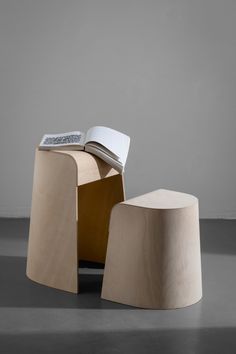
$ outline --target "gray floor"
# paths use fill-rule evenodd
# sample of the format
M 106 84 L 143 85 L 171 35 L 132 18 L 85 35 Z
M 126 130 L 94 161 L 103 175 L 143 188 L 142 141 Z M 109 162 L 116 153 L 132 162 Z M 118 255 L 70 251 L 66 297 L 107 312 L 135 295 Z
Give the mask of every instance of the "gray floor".
M 100 299 L 100 294 L 102 278 L 102 274 L 95 274 L 93 269 L 89 275 L 88 270 L 84 269 L 80 279 L 81 292 L 78 296 L 51 289 L 32 282 L 26 278 L 25 274 L 28 227 L 28 219 L 0 219 L 0 353 L 37 353 L 92 353 L 110 354 L 117 353 L 160 353 L 169 354 L 236 353 L 236 221 L 205 220 L 201 221 L 201 235 L 204 297 L 202 301 L 187 308 L 175 310 L 161 311 L 141 310 L 113 303 Z

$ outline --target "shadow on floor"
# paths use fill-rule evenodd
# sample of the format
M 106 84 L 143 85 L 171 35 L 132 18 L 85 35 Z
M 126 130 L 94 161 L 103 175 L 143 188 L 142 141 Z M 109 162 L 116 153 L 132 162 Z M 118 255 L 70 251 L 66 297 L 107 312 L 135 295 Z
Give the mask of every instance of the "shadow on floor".
M 26 258 L 22 257 L 16 257 L 0 256 L 0 277 L 1 281 L 0 302 L 0 307 L 24 307 L 69 308 L 74 308 L 119 309 L 132 309 L 131 307 L 100 299 L 100 296 L 102 284 L 102 275 L 98 274 L 83 274 L 79 276 L 80 286 L 80 291 L 79 296 L 74 294 L 58 290 L 44 286 L 29 280 L 25 274 L 26 270 Z
M 139 354 L 154 354 L 158 353 L 171 354 L 188 354 L 192 353 L 203 354 L 210 354 L 208 353 L 220 354 L 224 353 L 231 354 L 235 354 L 236 350 L 236 328 L 199 328 L 197 329 L 140 330 L 124 331 L 101 331 L 92 333 L 88 331 L 72 333 L 40 333 L 36 334 L 24 333 L 14 335 L 0 334 L 0 348 L 2 353 L 15 353 L 32 354 L 33 351 L 38 354 L 43 353 L 63 353 L 67 352 L 71 354 L 77 353 L 84 354 L 110 354 L 117 353 L 128 354 L 132 353 Z

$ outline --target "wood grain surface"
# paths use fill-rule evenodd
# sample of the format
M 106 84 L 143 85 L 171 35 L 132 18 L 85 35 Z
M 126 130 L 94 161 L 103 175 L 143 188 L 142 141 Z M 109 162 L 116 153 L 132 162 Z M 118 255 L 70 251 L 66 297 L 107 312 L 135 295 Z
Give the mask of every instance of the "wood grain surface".
M 164 190 L 158 190 L 151 193 L 120 203 L 113 208 L 110 221 L 108 246 L 106 260 L 102 292 L 102 298 L 113 301 L 143 308 L 162 309 L 180 308 L 190 305 L 200 300 L 202 296 L 201 262 L 199 230 L 198 201 L 195 197 L 181 193 Z

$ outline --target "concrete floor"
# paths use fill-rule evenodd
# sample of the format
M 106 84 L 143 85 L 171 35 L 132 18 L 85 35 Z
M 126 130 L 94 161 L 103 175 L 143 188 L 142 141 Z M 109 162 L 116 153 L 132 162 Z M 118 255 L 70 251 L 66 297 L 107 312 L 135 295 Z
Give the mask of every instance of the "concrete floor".
M 85 268 L 80 278 L 81 294 L 75 295 L 45 287 L 28 280 L 25 275 L 27 242 L 29 221 L 25 219 L 0 219 L 0 353 L 28 353 L 32 354 L 51 353 L 111 354 L 116 353 L 158 353 L 169 354 L 236 353 L 236 221 L 205 220 L 201 221 L 201 236 L 204 296 L 201 302 L 187 308 L 175 310 L 162 311 L 137 309 L 113 303 L 100 299 L 102 275 L 92 270 L 90 275 Z

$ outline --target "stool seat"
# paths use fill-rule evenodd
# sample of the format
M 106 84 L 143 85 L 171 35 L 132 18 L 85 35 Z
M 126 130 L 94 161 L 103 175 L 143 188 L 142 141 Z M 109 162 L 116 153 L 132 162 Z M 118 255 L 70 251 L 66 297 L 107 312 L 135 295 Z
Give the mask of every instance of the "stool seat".
M 108 300 L 139 307 L 157 309 L 168 309 L 188 306 L 200 300 L 202 296 L 201 262 L 199 228 L 198 199 L 192 195 L 163 189 L 160 189 L 147 194 L 121 202 L 113 207 L 110 220 L 108 244 L 105 267 L 102 292 L 102 298 Z
M 172 209 L 185 208 L 190 206 L 199 201 L 196 197 L 189 194 L 168 190 L 160 189 L 128 200 L 121 203 L 124 204 L 131 205 L 144 208 L 157 209 Z

